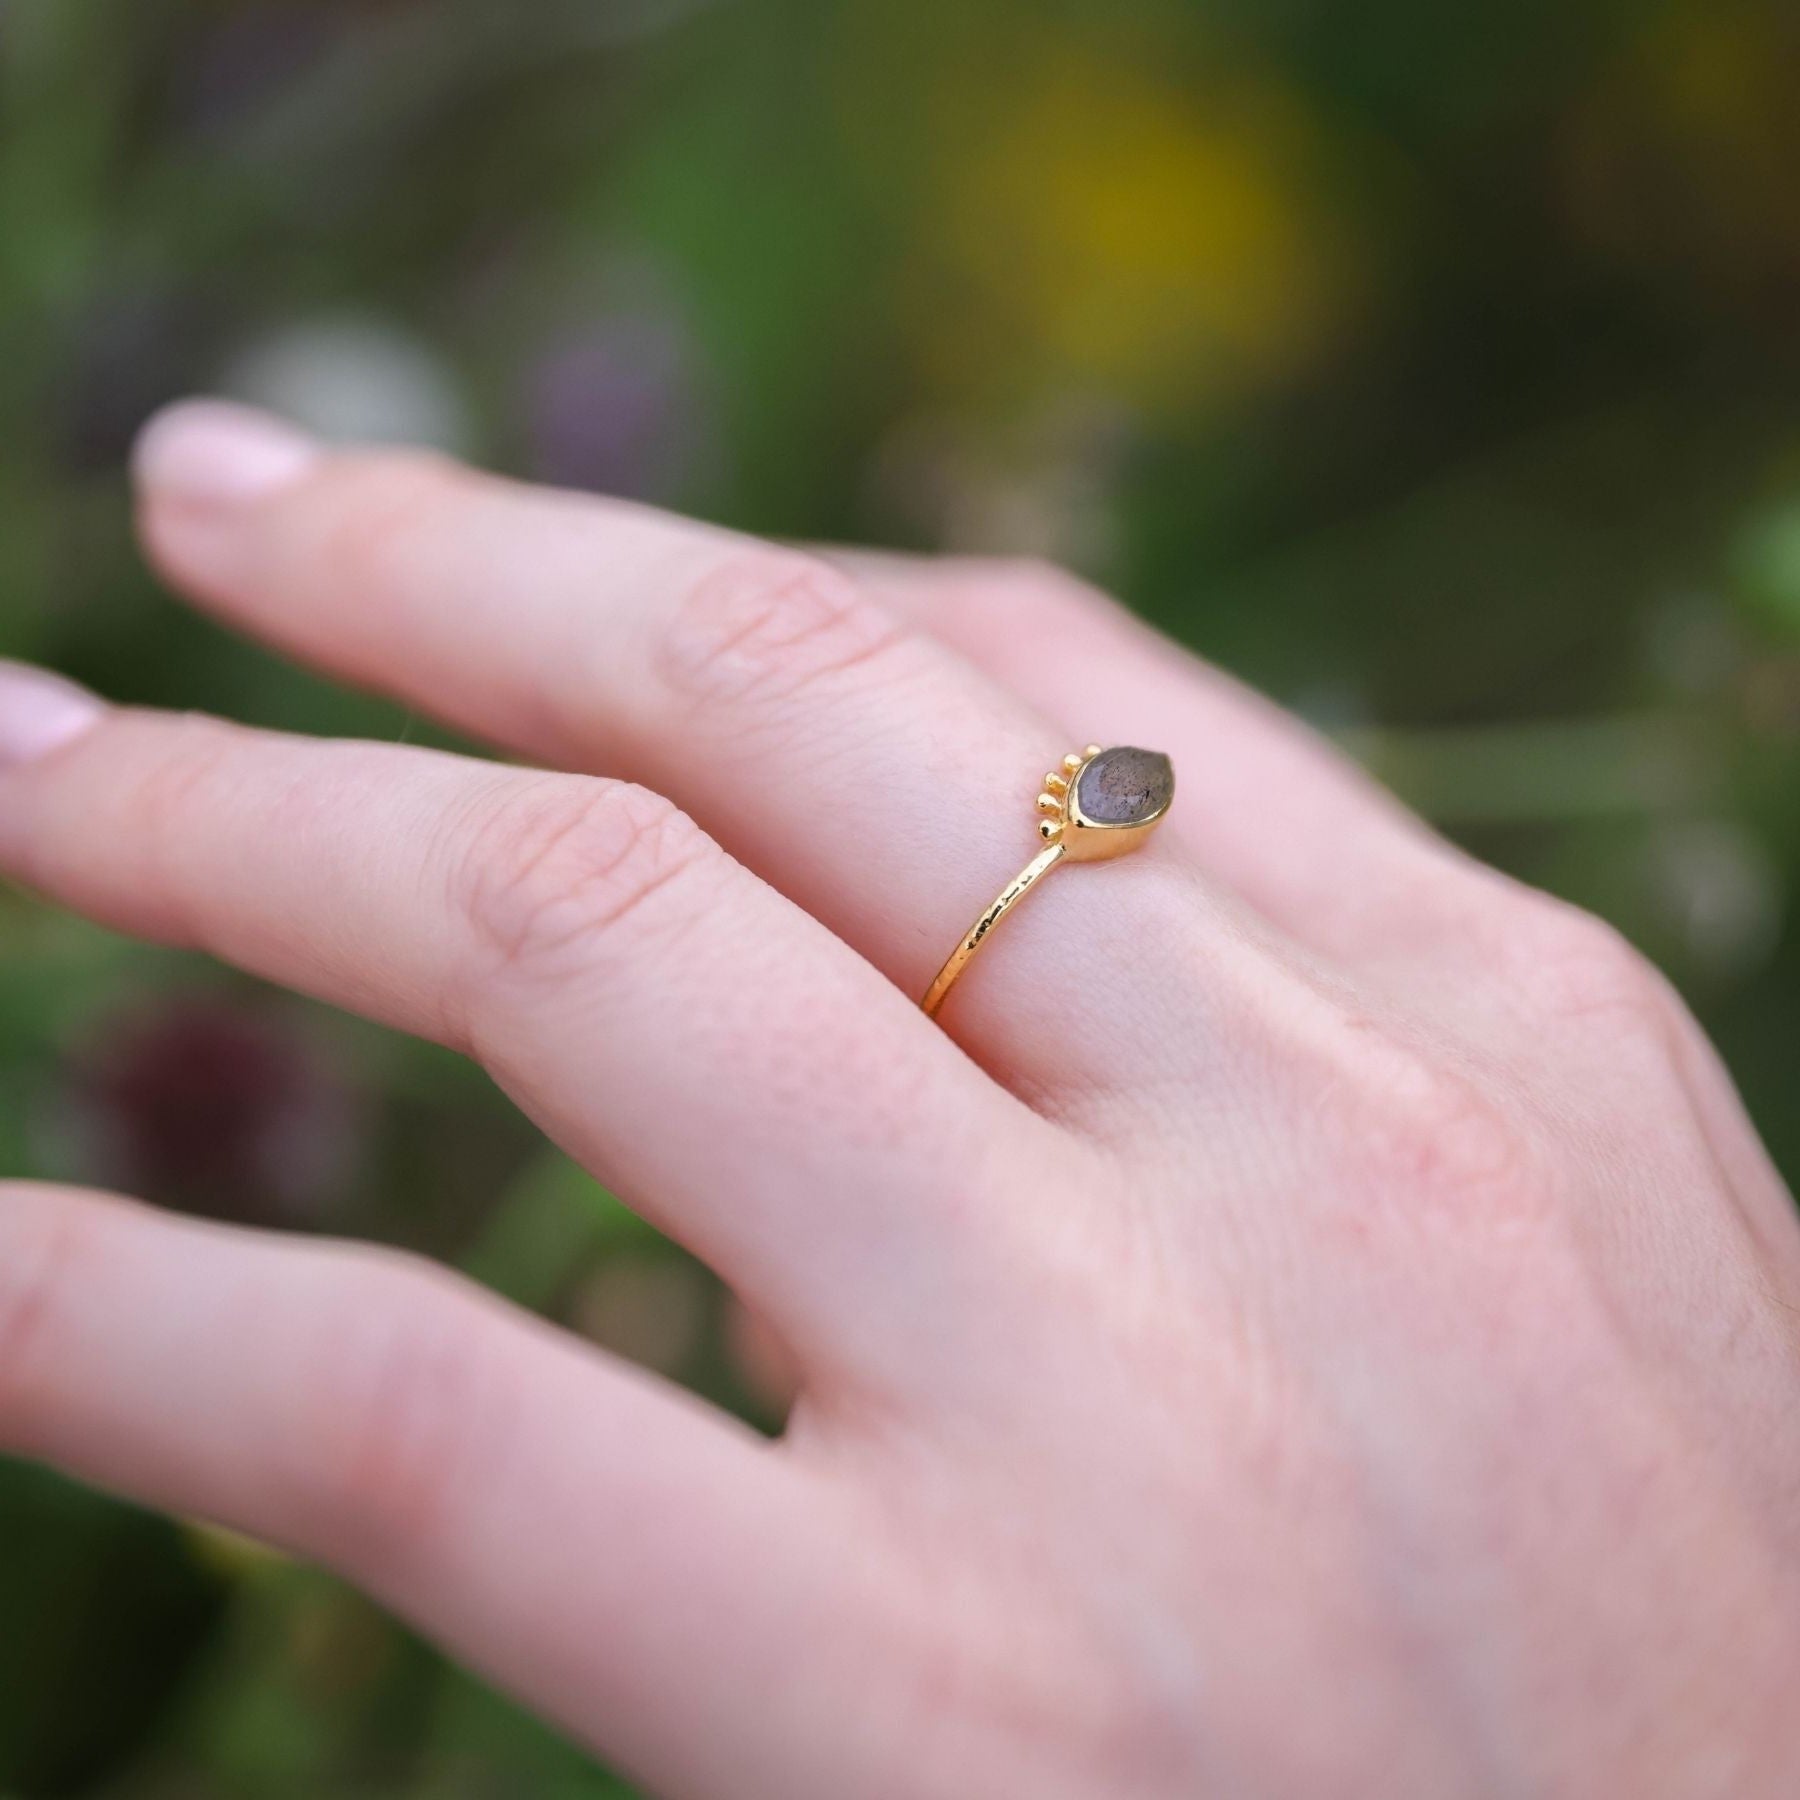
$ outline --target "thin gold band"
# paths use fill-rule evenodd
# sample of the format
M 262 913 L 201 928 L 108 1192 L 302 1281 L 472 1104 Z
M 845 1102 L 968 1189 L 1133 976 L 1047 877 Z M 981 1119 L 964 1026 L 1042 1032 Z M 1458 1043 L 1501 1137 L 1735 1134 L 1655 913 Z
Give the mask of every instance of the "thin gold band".
M 926 1015 L 935 1017 L 961 974 L 1007 914 L 1061 861 L 1109 859 L 1142 845 L 1166 813 L 1173 797 L 1174 775 L 1166 755 L 1129 747 L 1104 750 L 1097 744 L 1064 757 L 1060 768 L 1047 775 L 1037 801 L 1042 849 L 980 915 L 936 975 L 920 1003 Z
M 1066 846 L 1059 840 L 1045 848 L 1008 885 L 982 914 L 944 964 L 932 982 L 921 1003 L 926 1016 L 935 1017 L 949 991 L 966 966 L 1004 917 L 1066 854 Z

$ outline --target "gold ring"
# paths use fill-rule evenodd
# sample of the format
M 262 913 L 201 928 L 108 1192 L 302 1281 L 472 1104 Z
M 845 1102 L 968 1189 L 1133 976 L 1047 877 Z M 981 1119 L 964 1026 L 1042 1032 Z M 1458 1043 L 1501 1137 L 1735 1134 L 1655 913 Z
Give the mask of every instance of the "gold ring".
M 1107 859 L 1141 846 L 1168 811 L 1174 792 L 1173 766 L 1163 753 L 1123 746 L 1106 749 L 1090 744 L 1084 751 L 1064 756 L 1061 770 L 1047 775 L 1036 805 L 1043 816 L 1037 830 L 1047 846 L 1015 877 L 976 921 L 942 967 L 921 1000 L 926 1015 L 935 1017 L 954 983 L 1003 918 L 1061 861 Z

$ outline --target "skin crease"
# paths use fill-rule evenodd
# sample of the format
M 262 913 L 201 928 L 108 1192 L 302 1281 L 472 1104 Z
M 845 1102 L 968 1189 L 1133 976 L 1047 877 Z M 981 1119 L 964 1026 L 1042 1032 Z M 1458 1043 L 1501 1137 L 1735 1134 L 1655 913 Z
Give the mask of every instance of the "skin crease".
M 533 493 L 413 456 L 327 454 L 257 415 L 194 403 L 153 424 L 138 460 L 143 537 L 171 588 L 294 655 L 417 704 L 545 766 L 535 771 L 383 745 L 327 745 L 105 707 L 15 668 L 0 674 L 0 869 L 115 927 L 186 945 L 471 1053 L 571 1154 L 715 1265 L 795 1352 L 803 1388 L 785 1438 L 767 1445 L 691 1400 L 406 1258 L 169 1220 L 127 1201 L 16 1184 L 0 1191 L 0 1445 L 157 1504 L 212 1516 L 331 1564 L 662 1795 L 880 1800 L 1789 1795 L 1800 1790 L 1800 1231 L 1719 1063 L 1666 985 L 1604 926 L 1467 862 L 1281 714 L 1052 570 L 767 548 L 629 506 Z M 1029 855 L 1040 772 L 1088 739 L 1166 749 L 1180 777 L 1174 812 L 1143 853 L 1055 874 L 982 953 L 933 1026 L 914 1001 L 969 917 Z

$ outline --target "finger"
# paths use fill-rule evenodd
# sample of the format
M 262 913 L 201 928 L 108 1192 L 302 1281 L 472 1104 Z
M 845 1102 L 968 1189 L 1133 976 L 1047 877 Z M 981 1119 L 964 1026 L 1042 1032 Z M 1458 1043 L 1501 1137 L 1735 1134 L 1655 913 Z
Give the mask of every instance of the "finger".
M 825 553 L 904 619 L 937 637 L 1054 717 L 1080 697 L 1101 738 L 1129 734 L 1165 747 L 1182 771 L 1184 807 L 1170 818 L 1168 832 L 1186 839 L 1202 862 L 1292 936 L 1352 961 L 1393 942 L 1396 925 L 1419 911 L 1461 864 L 1453 851 L 1335 747 L 1275 704 L 1183 649 L 1086 584 L 1047 565 L 976 559 L 929 559 L 833 548 Z
M 719 1759 L 776 1757 L 792 1719 L 795 1645 L 823 1654 L 855 1602 L 830 1558 L 827 1510 L 792 1464 L 730 1421 L 436 1270 L 386 1252 L 300 1244 L 164 1217 L 128 1203 L 16 1184 L 0 1187 L 0 1452 L 30 1456 L 158 1507 L 213 1519 L 334 1566 L 533 1706 L 551 1713 L 662 1790 L 736 1792 Z
M 622 774 L 671 795 L 721 840 L 918 997 L 971 921 L 1036 851 L 1034 795 L 1079 726 L 1053 725 L 934 641 L 905 631 L 840 575 L 815 559 L 627 505 L 532 491 L 417 458 L 328 456 L 232 411 L 185 408 L 152 427 L 140 456 L 145 540 L 168 575 L 222 613 L 305 657 L 547 761 Z M 1119 1033 L 1148 1010 L 1119 1005 L 1118 990 L 1150 979 L 1131 946 L 1155 938 L 1164 920 L 1146 908 L 1156 882 L 1138 859 L 1050 886 L 964 983 L 946 1022 L 1024 1089 L 1065 1091 L 1116 1065 Z M 1084 941 L 1091 979 L 1055 986 L 1056 945 Z
M 724 854 L 664 801 L 619 783 L 504 768 L 424 750 L 291 739 L 205 720 L 113 711 L 56 683 L 50 691 L 60 748 L 19 761 L 36 675 L 13 665 L 0 676 L 0 756 L 0 867 L 117 929 L 206 949 L 256 973 L 476 1054 L 525 1108 L 577 1157 L 763 1305 L 820 1378 L 833 1369 L 894 1378 L 911 1368 L 926 1311 L 948 1338 L 960 1280 L 992 1279 L 981 1233 L 1011 1229 L 996 1208 L 954 1220 L 955 1267 L 944 1266 L 952 1215 L 984 1190 L 996 1161 L 1042 1154 L 1052 1130 L 985 1078 L 862 960 Z M 67 731 L 72 705 L 87 709 L 73 737 Z

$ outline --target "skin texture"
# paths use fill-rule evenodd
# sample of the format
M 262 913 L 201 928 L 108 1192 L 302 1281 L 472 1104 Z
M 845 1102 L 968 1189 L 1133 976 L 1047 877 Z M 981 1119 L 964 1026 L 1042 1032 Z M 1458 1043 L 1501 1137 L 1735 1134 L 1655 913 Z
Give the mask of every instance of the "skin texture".
M 153 425 L 139 459 L 143 539 L 170 585 L 239 629 L 478 733 L 536 768 L 111 709 L 15 668 L 0 676 L 0 870 L 116 928 L 188 946 L 474 1055 L 554 1139 L 720 1271 L 794 1352 L 803 1391 L 778 1444 L 427 1267 L 367 1249 L 299 1244 L 161 1217 L 131 1202 L 15 1184 L 0 1191 L 0 1445 L 157 1504 L 211 1516 L 329 1563 L 660 1793 L 697 1800 L 1161 1800 L 1165 1797 L 1786 1796 L 1800 1790 L 1800 1239 L 1791 1205 L 1709 1047 L 1663 982 L 1604 926 L 1467 862 L 1282 714 L 1052 570 L 781 550 L 621 504 L 528 491 L 416 456 L 330 454 L 235 408 L 192 404 Z M 1086 740 L 1166 749 L 1180 774 L 1175 811 L 1141 854 L 1058 873 L 989 946 L 932 1024 L 915 999 L 971 916 L 1030 855 L 1041 772 Z

